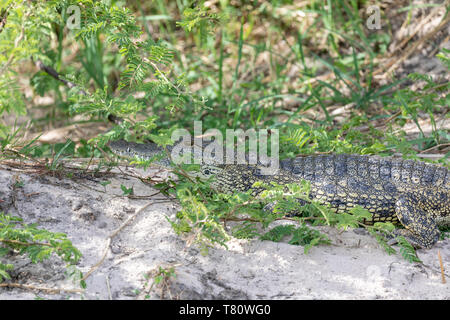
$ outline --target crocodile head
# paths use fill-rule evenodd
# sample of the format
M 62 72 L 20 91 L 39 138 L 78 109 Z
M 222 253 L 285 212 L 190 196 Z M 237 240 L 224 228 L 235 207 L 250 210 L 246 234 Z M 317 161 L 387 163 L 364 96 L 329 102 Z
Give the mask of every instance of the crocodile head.
M 175 159 L 177 148 L 181 151 L 183 151 L 181 147 L 187 147 L 191 153 L 190 158 L 188 163 L 193 163 L 194 155 L 203 155 L 204 147 L 197 149 L 185 144 L 182 142 L 177 142 L 172 146 L 167 146 L 166 150 L 154 143 L 149 143 L 141 144 L 132 142 L 128 142 L 124 140 L 116 140 L 108 143 L 109 148 L 117 155 L 126 158 L 135 158 L 143 160 L 154 160 L 153 163 L 171 170 L 172 164 L 171 160 L 177 163 Z M 206 180 L 219 173 L 224 169 L 224 165 L 221 165 L 219 161 L 214 161 L 214 158 L 208 157 L 206 161 L 202 161 L 199 171 L 191 173 L 192 175 L 200 178 Z
M 146 160 L 154 159 L 156 164 L 166 168 L 170 168 L 171 164 L 170 160 L 163 148 L 154 143 L 139 144 L 132 142 L 128 142 L 124 140 L 119 140 L 115 141 L 108 142 L 108 147 L 117 155 L 127 158 L 133 158 L 135 157 L 139 159 Z M 168 151 L 170 151 L 168 146 Z
M 204 181 L 213 177 L 211 185 L 219 190 L 227 192 L 242 191 L 246 191 L 258 180 L 262 180 L 262 176 L 260 172 L 260 166 L 256 165 L 240 164 L 236 164 L 236 157 L 233 163 L 228 164 L 223 162 L 221 157 L 216 158 L 215 152 L 206 152 L 208 144 L 205 144 L 199 148 L 192 148 L 192 145 L 179 141 L 172 146 L 167 146 L 165 150 L 154 143 L 139 144 L 123 140 L 111 141 L 108 145 L 113 152 L 118 155 L 127 158 L 136 158 L 144 160 L 148 160 L 152 159 L 154 164 L 170 169 L 172 168 L 172 164 L 177 153 L 184 147 L 191 152 L 190 156 L 192 161 L 196 155 L 200 155 L 202 160 L 198 171 L 189 171 L 190 177 L 197 177 Z M 225 154 L 226 150 L 221 150 Z

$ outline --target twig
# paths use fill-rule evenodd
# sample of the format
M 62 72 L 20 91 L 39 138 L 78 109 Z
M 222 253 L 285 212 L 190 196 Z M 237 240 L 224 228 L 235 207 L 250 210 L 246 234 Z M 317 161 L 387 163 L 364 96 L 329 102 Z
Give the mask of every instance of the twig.
M 112 300 L 113 300 L 112 297 L 111 290 L 110 286 L 109 279 L 108 275 L 106 275 L 106 283 L 108 291 L 109 299 Z
M 437 145 L 422 151 L 419 153 L 424 153 L 434 149 L 438 149 L 437 148 L 450 146 L 450 143 L 442 143 L 444 144 L 439 144 Z
M 61 78 L 60 74 L 54 69 L 51 67 L 46 65 L 40 60 L 39 60 L 34 64 L 42 71 L 43 71 L 54 78 L 55 79 L 61 82 L 65 85 L 71 89 L 72 88 L 76 88 L 78 87 L 79 93 L 85 96 L 88 96 L 87 92 L 77 86 L 78 85 L 74 83 L 65 79 Z M 120 124 L 125 120 L 112 114 L 108 115 L 108 120 L 116 124 Z
M 110 247 L 113 238 L 126 226 L 139 214 L 154 203 L 153 202 L 149 202 L 149 203 L 142 207 L 118 228 L 110 234 L 107 238 L 107 240 L 104 252 L 102 256 L 98 262 L 93 266 L 91 268 L 83 277 L 81 280 L 84 281 L 94 272 L 97 270 L 104 261 L 106 257 Z M 153 194 L 154 195 L 155 195 L 159 193 L 159 191 Z
M 51 294 L 56 294 L 61 292 L 76 293 L 83 293 L 83 290 L 79 289 L 73 289 L 57 288 L 37 287 L 39 286 L 28 285 L 16 283 L 0 283 L 0 287 L 4 287 L 19 288 L 29 290 L 35 290 L 44 291 Z
M 44 165 L 43 163 L 36 159 L 25 155 L 16 150 L 9 148 L 5 147 L 3 150 L 5 153 L 10 152 L 17 156 L 18 156 L 26 160 L 29 160 L 39 164 L 40 165 Z
M 85 170 L 85 173 L 88 169 L 89 171 L 89 168 L 93 160 L 94 156 L 94 152 L 93 152 L 91 157 L 89 161 Z
M 414 155 L 420 158 L 425 158 L 434 160 L 438 160 L 445 157 L 445 155 L 443 154 L 423 154 L 418 153 L 418 154 Z M 397 157 L 401 157 L 404 155 L 401 153 L 393 153 L 392 156 Z M 414 150 L 417 151 L 419 150 Z
M 13 168 L 17 171 L 29 173 L 38 173 L 44 170 L 49 170 L 46 165 L 37 161 L 37 164 L 33 164 L 24 162 L 11 161 L 7 160 L 0 160 L 0 165 L 7 166 Z M 88 161 L 90 159 L 83 159 L 77 158 L 79 159 L 63 159 L 59 161 L 64 163 L 63 169 L 74 170 L 80 170 L 80 167 L 74 165 L 72 166 L 67 164 L 71 164 L 79 162 L 78 160 L 84 161 Z M 88 173 L 105 173 L 113 175 L 120 174 L 113 172 L 109 172 L 110 168 L 105 171 L 97 171 L 97 169 L 87 170 Z M 116 167 L 119 169 L 121 176 L 133 177 L 134 178 L 142 179 L 140 176 L 133 174 L 128 173 L 121 170 L 120 171 L 120 167 Z M 104 191 L 93 189 L 96 191 L 105 193 Z M 103 159 L 95 159 L 95 161 L 99 160 L 105 160 Z
M 71 89 L 76 87 L 78 86 L 74 83 L 70 81 L 64 79 L 60 77 L 59 73 L 56 70 L 49 66 L 47 66 L 40 60 L 39 60 L 34 64 L 42 71 L 43 71 L 54 78 L 55 79 L 61 82 L 65 85 Z M 87 95 L 87 94 L 83 89 L 79 88 L 79 92 L 83 95 Z
M 396 113 L 392 115 L 386 120 L 385 121 L 382 127 L 386 126 L 390 121 L 391 123 L 391 121 L 402 113 L 402 111 L 400 111 L 396 112 Z
M 446 282 L 444 271 L 444 269 L 442 259 L 440 252 L 440 250 L 438 250 L 438 257 L 440 265 L 441 275 L 442 283 L 445 284 Z
M 108 160 L 112 162 L 114 162 L 104 150 L 96 145 L 95 147 L 99 150 L 100 150 L 104 157 Z M 117 169 L 123 174 L 125 174 L 120 167 L 121 166 L 117 166 Z
M 36 246 L 34 245 L 40 246 L 44 246 L 53 247 L 53 246 L 47 243 L 42 243 L 30 242 L 30 243 L 19 241 L 20 240 L 6 239 L 0 238 L 0 242 L 6 243 L 9 244 L 17 245 L 30 246 Z

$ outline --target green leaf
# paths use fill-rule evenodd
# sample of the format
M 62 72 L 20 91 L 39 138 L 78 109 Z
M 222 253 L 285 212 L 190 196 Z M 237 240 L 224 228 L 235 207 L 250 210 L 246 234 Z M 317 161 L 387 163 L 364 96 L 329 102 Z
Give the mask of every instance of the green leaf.
M 123 195 L 128 196 L 128 195 L 132 195 L 134 194 L 133 187 L 128 188 L 125 186 L 121 184 L 121 186 L 120 186 L 123 192 Z
M 7 272 L 7 270 L 11 270 L 13 269 L 13 265 L 9 264 L 4 264 L 0 263 L 0 284 L 3 280 L 4 279 L 11 279 L 10 275 Z
M 339 228 L 343 228 L 345 230 L 349 227 L 355 228 L 358 227 L 358 218 L 353 215 L 345 213 L 341 213 L 337 215 L 336 214 L 337 221 L 337 225 Z
M 396 252 L 396 250 L 389 245 L 385 237 L 381 235 L 376 232 L 374 227 L 368 227 L 367 230 L 374 236 L 377 241 L 384 249 L 389 255 L 397 253 Z
M 100 184 L 104 187 L 105 187 L 110 184 L 111 184 L 111 181 L 101 181 Z
M 285 237 L 292 234 L 295 230 L 295 226 L 291 225 L 280 225 L 273 228 L 269 231 L 264 234 L 259 238 L 262 240 L 268 240 L 276 242 L 279 242 Z
M 397 239 L 398 243 L 400 246 L 400 252 L 403 258 L 408 261 L 412 263 L 413 262 L 417 262 L 422 263 L 422 262 L 417 255 L 417 254 L 413 246 L 402 236 L 398 236 Z
M 349 212 L 353 215 L 358 218 L 358 221 L 361 221 L 362 219 L 366 219 L 370 220 L 372 218 L 372 214 L 366 209 L 361 207 L 362 206 L 355 206 L 355 207 L 350 209 Z
M 373 226 L 374 227 L 379 230 L 384 232 L 389 233 L 395 230 L 395 226 L 393 223 L 389 222 L 375 222 Z

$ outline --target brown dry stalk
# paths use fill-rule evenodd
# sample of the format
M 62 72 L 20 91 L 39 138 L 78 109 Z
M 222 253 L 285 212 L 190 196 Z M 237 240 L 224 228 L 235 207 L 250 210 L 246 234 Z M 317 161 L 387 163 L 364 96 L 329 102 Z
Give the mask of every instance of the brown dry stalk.
M 407 42 L 409 42 L 423 27 L 426 24 L 433 18 L 441 11 L 442 7 L 436 7 L 429 15 L 424 18 L 418 23 L 417 24 L 414 30 L 402 40 L 400 44 L 399 43 L 390 55 L 389 53 L 389 57 L 392 57 L 397 51 L 401 50 L 401 48 L 405 46 Z
M 0 242 L 10 244 L 16 245 L 31 246 L 37 245 L 40 246 L 44 246 L 53 247 L 53 246 L 47 243 L 43 243 L 31 242 L 30 243 L 19 241 L 20 240 L 6 239 L 0 238 Z
M 414 52 L 419 46 L 427 41 L 435 35 L 439 31 L 448 23 L 450 22 L 450 15 L 448 15 L 437 27 L 414 43 L 402 56 L 392 58 L 390 62 L 388 62 L 386 66 L 381 67 L 372 74 L 376 75 L 387 69 L 383 74 L 383 78 L 389 74 Z
M 50 66 L 45 65 L 41 60 L 38 60 L 35 64 L 37 68 L 46 73 L 55 79 L 61 82 L 69 88 L 71 89 L 76 87 L 78 86 L 74 83 L 65 79 L 61 78 L 59 73 L 54 69 Z M 79 88 L 79 93 L 83 95 L 87 95 L 87 94 L 84 90 Z
M 430 151 L 436 149 L 443 147 L 447 147 L 450 146 L 450 143 L 442 143 L 422 151 L 419 153 L 425 153 Z
M 52 294 L 56 294 L 61 292 L 76 293 L 81 293 L 84 291 L 80 289 L 75 289 L 55 288 L 40 287 L 38 286 L 28 285 L 16 283 L 0 283 L 0 287 L 4 287 L 19 288 L 29 290 L 35 290 L 44 291 L 47 293 Z
M 441 275 L 442 283 L 445 284 L 446 282 L 444 271 L 443 263 L 442 258 L 440 252 L 440 250 L 438 250 L 438 257 L 440 265 Z

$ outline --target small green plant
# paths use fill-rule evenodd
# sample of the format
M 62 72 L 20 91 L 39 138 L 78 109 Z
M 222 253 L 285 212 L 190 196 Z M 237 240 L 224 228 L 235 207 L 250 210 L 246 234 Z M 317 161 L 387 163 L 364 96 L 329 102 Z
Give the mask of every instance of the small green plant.
M 78 275 L 81 273 L 69 267 L 75 265 L 82 256 L 80 251 L 72 245 L 72 243 L 64 233 L 56 233 L 37 228 L 36 224 L 24 224 L 21 218 L 13 216 L 0 212 L 0 257 L 13 253 L 27 256 L 34 263 L 41 262 L 55 254 L 68 264 L 71 275 Z M 8 272 L 15 267 L 11 264 L 5 264 L 0 262 L 0 282 L 6 279 L 10 279 Z M 84 282 L 79 284 L 84 287 Z
M 160 266 L 149 272 L 144 275 L 145 281 L 142 291 L 136 290 L 136 294 L 140 294 L 141 292 L 145 293 L 144 299 L 150 299 L 151 297 L 152 291 L 154 287 L 160 289 L 160 299 L 164 299 L 167 293 L 169 293 L 171 299 L 170 283 L 176 276 L 175 267 L 164 268 Z M 152 282 L 150 286 L 149 285 L 150 280 Z
M 120 187 L 123 192 L 123 194 L 124 196 L 133 195 L 134 193 L 133 187 L 128 188 L 125 186 L 121 184 Z
M 106 186 L 112 183 L 110 182 L 112 181 L 102 181 L 98 183 L 100 183 L 100 186 L 101 184 L 104 188 L 104 189 L 106 193 Z
M 329 244 L 330 240 L 323 234 L 316 230 L 312 229 L 304 223 L 299 227 L 295 227 L 294 225 L 281 225 L 273 228 L 269 231 L 260 237 L 261 240 L 268 240 L 276 242 L 282 241 L 281 240 L 286 237 L 291 237 L 288 243 L 292 245 L 299 245 L 304 247 L 304 254 L 308 253 L 311 248 L 312 247 L 319 244 Z
M 198 47 L 206 46 L 207 42 L 211 39 L 214 34 L 213 30 L 212 30 L 217 23 L 225 18 L 223 14 L 213 13 L 208 10 L 209 9 L 202 5 L 194 8 L 185 8 L 183 11 L 183 19 L 176 24 L 182 27 L 188 33 L 195 31 L 197 36 L 196 41 Z

